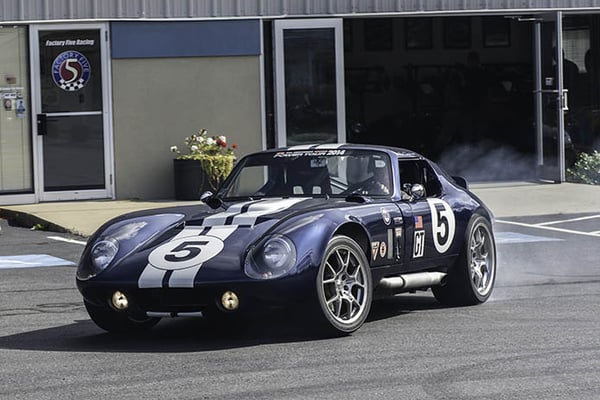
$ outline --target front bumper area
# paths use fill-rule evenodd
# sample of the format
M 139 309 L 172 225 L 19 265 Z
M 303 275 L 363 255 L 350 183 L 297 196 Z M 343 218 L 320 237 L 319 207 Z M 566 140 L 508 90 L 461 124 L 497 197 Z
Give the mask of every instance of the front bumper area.
M 116 311 L 128 314 L 133 316 L 156 317 L 200 316 L 208 310 L 212 311 L 216 309 L 225 312 L 233 312 L 222 307 L 222 297 L 227 292 L 233 292 L 239 300 L 239 307 L 234 311 L 247 313 L 262 312 L 272 308 L 279 308 L 291 305 L 300 305 L 315 295 L 315 272 L 305 271 L 303 274 L 265 281 L 225 282 L 197 285 L 193 288 L 161 288 L 141 289 L 133 284 L 128 285 L 121 282 L 103 282 L 99 280 L 77 281 L 78 288 L 86 301 L 99 307 L 109 307 Z M 117 291 L 125 295 L 128 301 L 128 307 L 123 310 L 117 310 L 112 304 L 112 298 Z

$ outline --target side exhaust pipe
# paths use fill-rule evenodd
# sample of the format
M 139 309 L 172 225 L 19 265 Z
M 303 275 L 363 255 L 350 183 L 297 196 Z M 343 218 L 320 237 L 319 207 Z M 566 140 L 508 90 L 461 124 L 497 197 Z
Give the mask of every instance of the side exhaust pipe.
M 414 289 L 425 288 L 437 285 L 439 285 L 447 275 L 446 273 L 438 272 L 422 272 L 416 273 L 406 274 L 394 277 L 383 278 L 379 283 L 379 287 L 384 290 L 394 292 L 400 292 Z

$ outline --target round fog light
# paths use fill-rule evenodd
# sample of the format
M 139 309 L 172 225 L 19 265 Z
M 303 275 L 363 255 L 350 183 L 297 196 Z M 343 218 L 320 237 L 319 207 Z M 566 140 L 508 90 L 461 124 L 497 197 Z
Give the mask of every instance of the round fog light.
M 125 294 L 119 291 L 117 291 L 112 295 L 112 299 L 111 299 L 113 307 L 118 310 L 124 310 L 128 308 L 129 303 L 127 298 Z
M 222 295 L 221 300 L 221 304 L 225 310 L 229 311 L 233 311 L 237 309 L 239 306 L 239 299 L 237 295 L 233 292 L 231 291 L 227 291 Z

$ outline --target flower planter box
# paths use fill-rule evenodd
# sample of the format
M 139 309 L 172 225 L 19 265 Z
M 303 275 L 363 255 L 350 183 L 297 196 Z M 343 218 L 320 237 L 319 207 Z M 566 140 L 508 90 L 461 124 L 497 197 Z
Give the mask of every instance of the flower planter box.
M 199 200 L 202 193 L 209 190 L 213 190 L 208 182 L 208 178 L 202 167 L 201 161 L 197 160 L 174 159 L 174 175 L 175 197 L 176 200 Z

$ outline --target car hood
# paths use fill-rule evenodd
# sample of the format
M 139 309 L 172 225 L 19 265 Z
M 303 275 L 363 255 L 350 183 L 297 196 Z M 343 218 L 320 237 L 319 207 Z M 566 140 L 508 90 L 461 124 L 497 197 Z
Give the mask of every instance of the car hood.
M 285 221 L 295 218 L 293 226 L 296 231 L 306 228 L 317 229 L 316 221 L 327 216 L 327 210 L 334 208 L 338 209 L 358 205 L 342 200 L 303 198 L 278 198 L 246 201 L 232 204 L 219 210 L 213 210 L 207 207 L 180 208 L 158 211 L 162 213 L 180 213 L 184 222 L 170 227 L 138 247 L 135 251 L 120 260 L 98 277 L 113 281 L 136 280 L 138 288 L 193 287 L 204 283 L 248 280 L 243 271 L 243 264 L 248 249 L 270 233 L 278 232 L 277 228 Z M 310 258 L 312 254 L 299 254 L 297 259 Z M 143 218 L 143 215 L 136 214 L 136 218 Z M 303 260 L 306 264 L 312 260 Z

